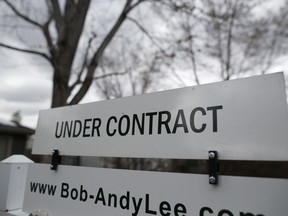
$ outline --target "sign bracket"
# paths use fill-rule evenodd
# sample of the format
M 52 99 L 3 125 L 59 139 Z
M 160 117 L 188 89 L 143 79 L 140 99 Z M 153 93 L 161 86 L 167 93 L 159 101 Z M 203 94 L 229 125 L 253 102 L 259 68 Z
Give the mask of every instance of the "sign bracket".
M 209 164 L 209 184 L 216 185 L 218 184 L 218 177 L 219 169 L 218 152 L 216 151 L 210 151 L 208 152 Z
M 59 150 L 55 149 L 52 151 L 52 156 L 50 168 L 52 170 L 57 171 L 58 166 L 61 162 L 61 157 L 59 153 Z

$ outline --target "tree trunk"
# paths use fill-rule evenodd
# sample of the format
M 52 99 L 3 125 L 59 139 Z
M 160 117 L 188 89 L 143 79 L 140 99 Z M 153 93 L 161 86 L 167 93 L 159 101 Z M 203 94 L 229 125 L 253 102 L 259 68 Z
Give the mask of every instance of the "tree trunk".
M 51 108 L 59 107 L 64 106 L 67 104 L 66 102 L 69 95 L 69 91 L 68 80 L 64 80 L 61 72 L 61 71 L 58 70 L 56 68 L 54 71 L 53 82 L 52 93 L 52 97 Z
M 57 46 L 52 53 L 53 65 L 54 70 L 53 73 L 53 85 L 52 100 L 51 107 L 53 108 L 67 105 L 67 100 L 71 92 L 69 85 L 69 81 L 71 76 L 71 72 L 74 59 L 79 42 L 81 34 L 82 34 L 86 17 L 90 3 L 90 0 L 82 0 L 76 4 L 71 1 L 66 1 L 65 7 L 63 16 L 61 13 L 58 4 L 55 0 L 53 3 L 54 11 L 54 15 L 56 23 L 56 27 L 58 36 L 57 41 Z

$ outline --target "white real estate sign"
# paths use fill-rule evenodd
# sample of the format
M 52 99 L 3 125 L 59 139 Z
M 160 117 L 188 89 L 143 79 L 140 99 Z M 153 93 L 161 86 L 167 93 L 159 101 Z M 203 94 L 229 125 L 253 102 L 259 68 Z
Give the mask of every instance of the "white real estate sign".
M 260 76 L 179 89 L 153 93 L 139 96 L 118 99 L 46 110 L 40 112 L 33 148 L 33 154 L 51 154 L 53 149 L 58 149 L 61 155 L 97 156 L 120 157 L 172 158 L 185 159 L 206 159 L 208 150 L 218 150 L 221 159 L 260 160 L 287 160 L 288 120 L 284 78 L 282 73 Z
M 58 171 L 54 172 L 49 170 L 49 165 L 39 164 L 32 164 L 29 168 L 23 210 L 28 213 L 38 210 L 44 211 L 49 215 L 65 216 L 94 215 L 125 216 L 147 216 L 151 215 L 172 216 L 287 216 L 288 208 L 287 202 L 288 198 L 288 179 L 273 179 L 221 176 L 219 185 L 215 186 L 208 184 L 208 180 L 206 175 L 138 171 L 79 167 L 63 166 L 59 166 Z

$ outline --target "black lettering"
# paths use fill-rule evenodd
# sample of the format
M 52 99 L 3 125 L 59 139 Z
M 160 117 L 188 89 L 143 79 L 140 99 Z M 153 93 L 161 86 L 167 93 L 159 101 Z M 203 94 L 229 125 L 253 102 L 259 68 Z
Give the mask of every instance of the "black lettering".
M 117 198 L 116 194 L 109 194 L 108 197 L 108 206 L 112 206 L 112 200 L 114 200 L 114 205 L 115 209 L 117 206 Z
M 162 125 L 164 125 L 168 134 L 172 133 L 171 132 L 170 127 L 169 129 L 169 125 L 168 123 L 170 122 L 171 118 L 171 113 L 168 111 L 161 111 L 160 113 L 159 111 L 158 126 L 158 134 L 161 134 L 162 130 Z M 163 117 L 161 116 L 166 115 L 166 120 L 163 120 Z
M 50 195 L 54 196 L 56 191 L 57 186 L 55 185 L 48 185 L 48 195 Z
M 111 133 L 109 129 L 110 127 L 110 121 L 113 120 L 114 120 L 115 123 L 117 123 L 117 118 L 114 116 L 112 116 L 108 119 L 106 127 L 106 131 L 108 136 L 114 136 L 116 132 L 116 129 L 112 130 L 112 131 Z
M 169 216 L 171 215 L 170 210 L 171 212 L 171 208 L 170 204 L 166 201 L 162 201 L 159 206 L 159 211 L 162 216 Z
M 106 203 L 104 195 L 103 188 L 99 188 L 98 192 L 96 196 L 95 201 L 94 203 L 97 204 L 99 200 L 100 201 L 101 201 L 104 206 L 106 206 Z
M 157 215 L 157 212 L 152 210 L 150 210 L 149 205 L 149 194 L 146 194 L 145 199 L 146 203 L 145 201 L 145 213 L 155 215 Z
M 38 193 L 43 194 L 45 194 L 48 189 L 48 195 L 53 196 L 55 195 L 56 190 L 57 186 L 55 185 L 43 184 L 32 182 L 30 182 L 30 191 L 34 193 L 40 192 Z M 39 188 L 39 192 L 38 190 Z
M 229 216 L 234 216 L 229 210 L 225 209 L 221 210 L 218 214 L 218 216 L 228 215 Z
M 82 128 L 82 124 L 80 120 L 75 120 L 74 123 L 73 133 L 73 137 L 78 137 L 80 135 Z
M 212 107 L 207 107 L 207 108 L 208 111 L 212 111 L 212 115 L 213 127 L 213 132 L 217 132 L 218 130 L 217 115 L 217 110 L 222 109 L 223 109 L 223 106 L 214 106 Z
M 198 133 L 200 133 L 204 131 L 206 127 L 206 123 L 205 125 L 204 122 L 200 128 L 196 128 L 195 123 L 195 115 L 197 111 L 199 111 L 203 114 L 201 115 L 206 115 L 206 110 L 205 112 L 204 108 L 200 107 L 196 107 L 198 108 L 193 109 L 190 116 L 190 122 L 191 130 L 192 128 L 193 132 Z
M 55 136 L 56 138 L 60 138 L 62 134 L 63 126 L 63 122 L 61 122 L 61 125 L 60 134 L 58 130 L 59 122 L 57 122 L 56 125 Z
M 183 204 L 179 203 L 177 204 L 176 204 L 174 208 L 174 212 L 175 216 L 179 216 L 179 212 L 180 213 L 186 214 L 187 212 L 186 208 Z
M 135 197 L 132 197 L 132 202 L 135 210 L 133 214 L 132 212 L 132 216 L 137 216 L 141 206 L 142 201 L 142 197 L 141 199 L 140 197 L 137 204 L 136 199 Z
M 68 137 L 72 136 L 71 135 L 72 129 L 72 125 L 73 121 L 70 121 L 70 126 L 68 122 L 69 121 L 65 121 L 64 131 L 63 138 L 65 137 L 67 131 Z
M 87 125 L 88 122 L 92 121 L 92 119 L 85 119 L 84 121 L 83 136 L 84 137 L 90 137 L 90 134 L 88 133 L 86 133 L 89 128 L 90 130 L 90 125 Z
M 133 114 L 132 125 L 132 135 L 135 135 L 135 127 L 137 126 L 135 126 L 137 122 L 138 129 L 141 135 L 145 134 L 144 133 L 145 119 L 145 113 L 142 113 L 142 119 L 140 124 L 140 120 L 138 118 L 137 114 Z
M 157 116 L 157 112 L 149 112 L 151 113 L 146 113 L 146 116 L 150 117 L 149 118 L 149 134 L 152 134 L 153 132 L 153 118 L 156 114 Z
M 61 190 L 61 197 L 63 198 L 67 198 L 69 195 L 69 191 L 68 193 L 69 187 L 70 186 L 66 183 L 62 183 Z
M 30 183 L 30 192 L 32 192 L 36 193 L 38 186 L 39 183 L 31 182 Z
M 185 133 L 188 133 L 188 130 L 186 121 L 183 109 L 182 109 L 178 110 L 178 111 L 175 122 L 172 133 L 176 133 L 178 127 L 183 127 Z M 180 124 L 179 122 L 180 118 L 181 119 L 180 123 L 181 122 Z
M 71 198 L 74 200 L 76 200 L 78 196 L 78 192 L 76 188 L 73 188 L 71 191 Z
M 39 187 L 39 193 L 41 194 L 45 194 L 46 192 L 47 184 L 40 184 L 38 185 Z
M 94 137 L 94 133 L 96 129 L 97 133 L 97 136 L 100 137 L 100 133 L 99 129 L 101 125 L 101 119 L 99 118 L 93 118 L 92 129 L 92 137 Z
M 85 202 L 86 202 L 87 198 L 88 198 L 88 194 L 87 190 L 84 189 L 83 185 L 81 185 L 80 188 L 80 201 Z
M 210 213 L 210 214 L 214 212 L 213 211 L 211 208 L 207 207 L 202 207 L 200 210 L 199 216 L 206 216 L 204 214 L 206 211 Z
M 119 202 L 120 206 L 122 209 L 126 209 L 129 210 L 130 198 L 130 193 L 128 190 L 126 196 L 125 195 L 121 196 Z
M 124 115 L 119 119 L 118 130 L 120 135 L 123 136 L 127 135 L 129 131 L 130 127 L 130 119 L 128 115 Z M 125 131 L 122 131 L 123 127 L 123 125 L 125 126 L 125 124 L 124 124 L 122 124 L 124 118 L 125 119 L 126 119 L 126 129 L 123 130 Z

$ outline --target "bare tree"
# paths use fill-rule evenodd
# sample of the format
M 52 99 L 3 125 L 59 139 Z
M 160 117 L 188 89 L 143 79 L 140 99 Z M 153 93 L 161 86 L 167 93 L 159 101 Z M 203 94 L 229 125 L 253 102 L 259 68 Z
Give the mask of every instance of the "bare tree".
M 16 20 L 16 24 L 12 26 L 13 30 L 23 26 L 30 28 L 39 33 L 45 41 L 44 45 L 37 46 L 26 43 L 26 48 L 19 47 L 14 44 L 10 44 L 0 40 L 0 47 L 40 57 L 44 59 L 51 65 L 53 72 L 52 100 L 51 107 L 56 107 L 76 104 L 80 102 L 89 89 L 93 81 L 96 79 L 119 75 L 116 73 L 96 76 L 96 70 L 105 51 L 127 18 L 130 12 L 147 0 L 126 0 L 122 6 L 118 16 L 110 25 L 109 29 L 106 28 L 107 34 L 98 36 L 95 29 L 83 36 L 84 28 L 88 28 L 85 22 L 90 7 L 90 13 L 92 13 L 90 0 L 76 1 L 72 0 L 68 0 L 64 2 L 55 0 L 45 1 L 46 11 L 42 11 L 36 16 L 38 10 L 31 10 L 29 6 L 27 7 L 28 2 L 14 2 L 7 0 L 3 0 L 2 4 L 8 9 L 11 17 Z M 49 158 L 45 157 L 42 162 L 49 162 Z M 77 58 L 77 52 L 81 51 L 82 55 Z M 22 40 L 21 35 L 17 39 Z
M 265 1 L 261 1 L 255 0 L 247 2 L 235 0 L 231 1 L 216 1 L 205 0 L 203 3 L 203 12 L 202 10 L 203 19 L 207 20 L 205 24 L 206 38 L 206 45 L 209 56 L 213 58 L 219 64 L 220 75 L 223 80 L 227 80 L 234 76 L 235 77 L 247 73 L 258 71 L 258 74 L 262 74 L 266 73 L 273 63 L 281 54 L 278 49 L 281 47 L 284 48 L 280 35 L 283 30 L 284 23 L 287 23 L 287 16 L 285 13 L 273 12 L 272 11 L 268 14 L 259 14 L 254 11 L 265 5 Z
M 87 92 L 95 78 L 95 73 L 104 52 L 126 19 L 130 12 L 145 0 L 127 0 L 124 5 L 122 10 L 114 23 L 103 38 L 96 49 L 91 52 L 92 44 L 97 35 L 91 34 L 87 41 L 85 54 L 83 55 L 81 64 L 78 69 L 75 81 L 71 81 L 73 64 L 74 64 L 76 54 L 84 27 L 90 4 L 90 0 L 77 1 L 71 0 L 67 0 L 63 6 L 56 0 L 46 1 L 47 11 L 47 16 L 44 21 L 39 21 L 30 16 L 29 11 L 25 13 L 21 7 L 14 2 L 7 0 L 2 2 L 20 19 L 25 23 L 34 28 L 41 33 L 45 40 L 47 49 L 43 51 L 31 48 L 23 48 L 10 44 L 0 42 L 1 47 L 9 49 L 39 56 L 47 60 L 53 69 L 53 85 L 52 102 L 51 107 L 55 107 L 76 104 L 80 102 Z
M 95 83 L 98 89 L 101 93 L 105 99 L 110 99 L 123 97 L 127 96 L 143 94 L 143 93 L 152 92 L 156 90 L 159 90 L 159 86 L 164 85 L 159 81 L 167 75 L 167 71 L 171 69 L 169 64 L 169 60 L 174 58 L 165 56 L 160 52 L 156 50 L 153 52 L 146 53 L 143 49 L 137 46 L 137 52 L 136 50 L 128 52 L 125 55 L 121 50 L 122 56 L 114 49 L 112 53 L 108 56 L 103 58 L 99 66 L 99 72 L 102 76 L 109 75 L 102 79 L 97 79 Z M 163 73 L 163 66 L 166 70 L 166 74 Z M 139 50 L 144 51 L 139 55 Z M 110 76 L 111 74 L 115 74 L 115 76 Z M 125 50 L 125 43 L 123 48 Z
M 100 79 L 106 78 L 105 82 L 110 79 L 109 90 L 123 88 L 123 84 L 119 81 L 124 77 L 123 73 L 126 73 L 125 81 L 130 80 L 130 88 L 133 94 L 145 92 L 150 84 L 151 72 L 155 70 L 155 66 L 159 67 L 160 59 L 170 59 L 171 63 L 177 59 L 183 65 L 189 65 L 194 77 L 194 83 L 200 84 L 199 74 L 204 70 L 214 68 L 215 73 L 219 73 L 223 80 L 229 79 L 233 76 L 252 71 L 257 65 L 261 68 L 261 72 L 265 73 L 279 55 L 284 52 L 283 40 L 286 36 L 287 18 L 287 2 L 279 13 L 268 16 L 256 16 L 254 10 L 264 2 L 256 0 L 251 1 L 227 0 L 214 1 L 210 0 L 199 1 L 173 0 L 162 1 L 156 0 L 126 0 L 117 18 L 112 23 L 105 25 L 106 34 L 90 26 L 91 31 L 85 31 L 89 26 L 85 21 L 91 11 L 90 0 L 77 1 L 69 0 L 61 3 L 55 0 L 46 1 L 46 11 L 38 16 L 34 16 L 27 2 L 18 3 L 7 0 L 3 0 L 1 4 L 5 5 L 10 11 L 10 15 L 17 18 L 27 28 L 32 28 L 40 34 L 45 41 L 44 46 L 32 46 L 20 47 L 0 40 L 0 47 L 38 56 L 44 59 L 52 66 L 53 74 L 52 107 L 76 104 L 84 97 L 95 79 L 99 88 Z M 106 64 L 108 57 L 101 62 L 104 54 L 118 31 L 126 20 L 135 25 L 150 42 L 148 46 L 152 45 L 157 48 L 152 52 L 153 59 L 149 58 L 151 68 L 147 67 L 137 76 L 133 71 L 139 71 L 139 54 L 128 57 L 134 59 L 134 67 L 122 67 L 121 71 L 115 70 Z M 132 11 L 144 2 L 152 3 L 158 16 L 162 15 L 167 24 L 166 31 L 174 35 L 169 40 L 156 37 L 141 22 L 131 15 Z M 144 82 L 142 91 L 136 84 L 136 80 Z M 123 96 L 123 92 L 115 97 Z M 118 57 L 124 55 L 118 52 Z M 139 76 L 143 77 L 139 79 L 134 79 Z M 13 28 L 20 27 L 15 24 Z M 97 9 L 97 4 L 93 9 Z
M 179 64 L 190 68 L 195 84 L 201 84 L 201 74 L 208 71 L 212 75 L 217 75 L 221 80 L 225 80 L 249 74 L 263 74 L 267 72 L 280 56 L 283 56 L 287 51 L 286 41 L 287 39 L 286 29 L 287 25 L 287 1 L 280 9 L 276 8 L 274 11 L 265 9 L 266 1 L 252 0 L 254 1 L 224 0 L 215 1 L 210 0 L 196 1 L 192 3 L 188 1 L 180 1 L 186 8 L 178 13 L 178 17 L 173 24 L 175 32 L 173 32 L 174 48 Z

